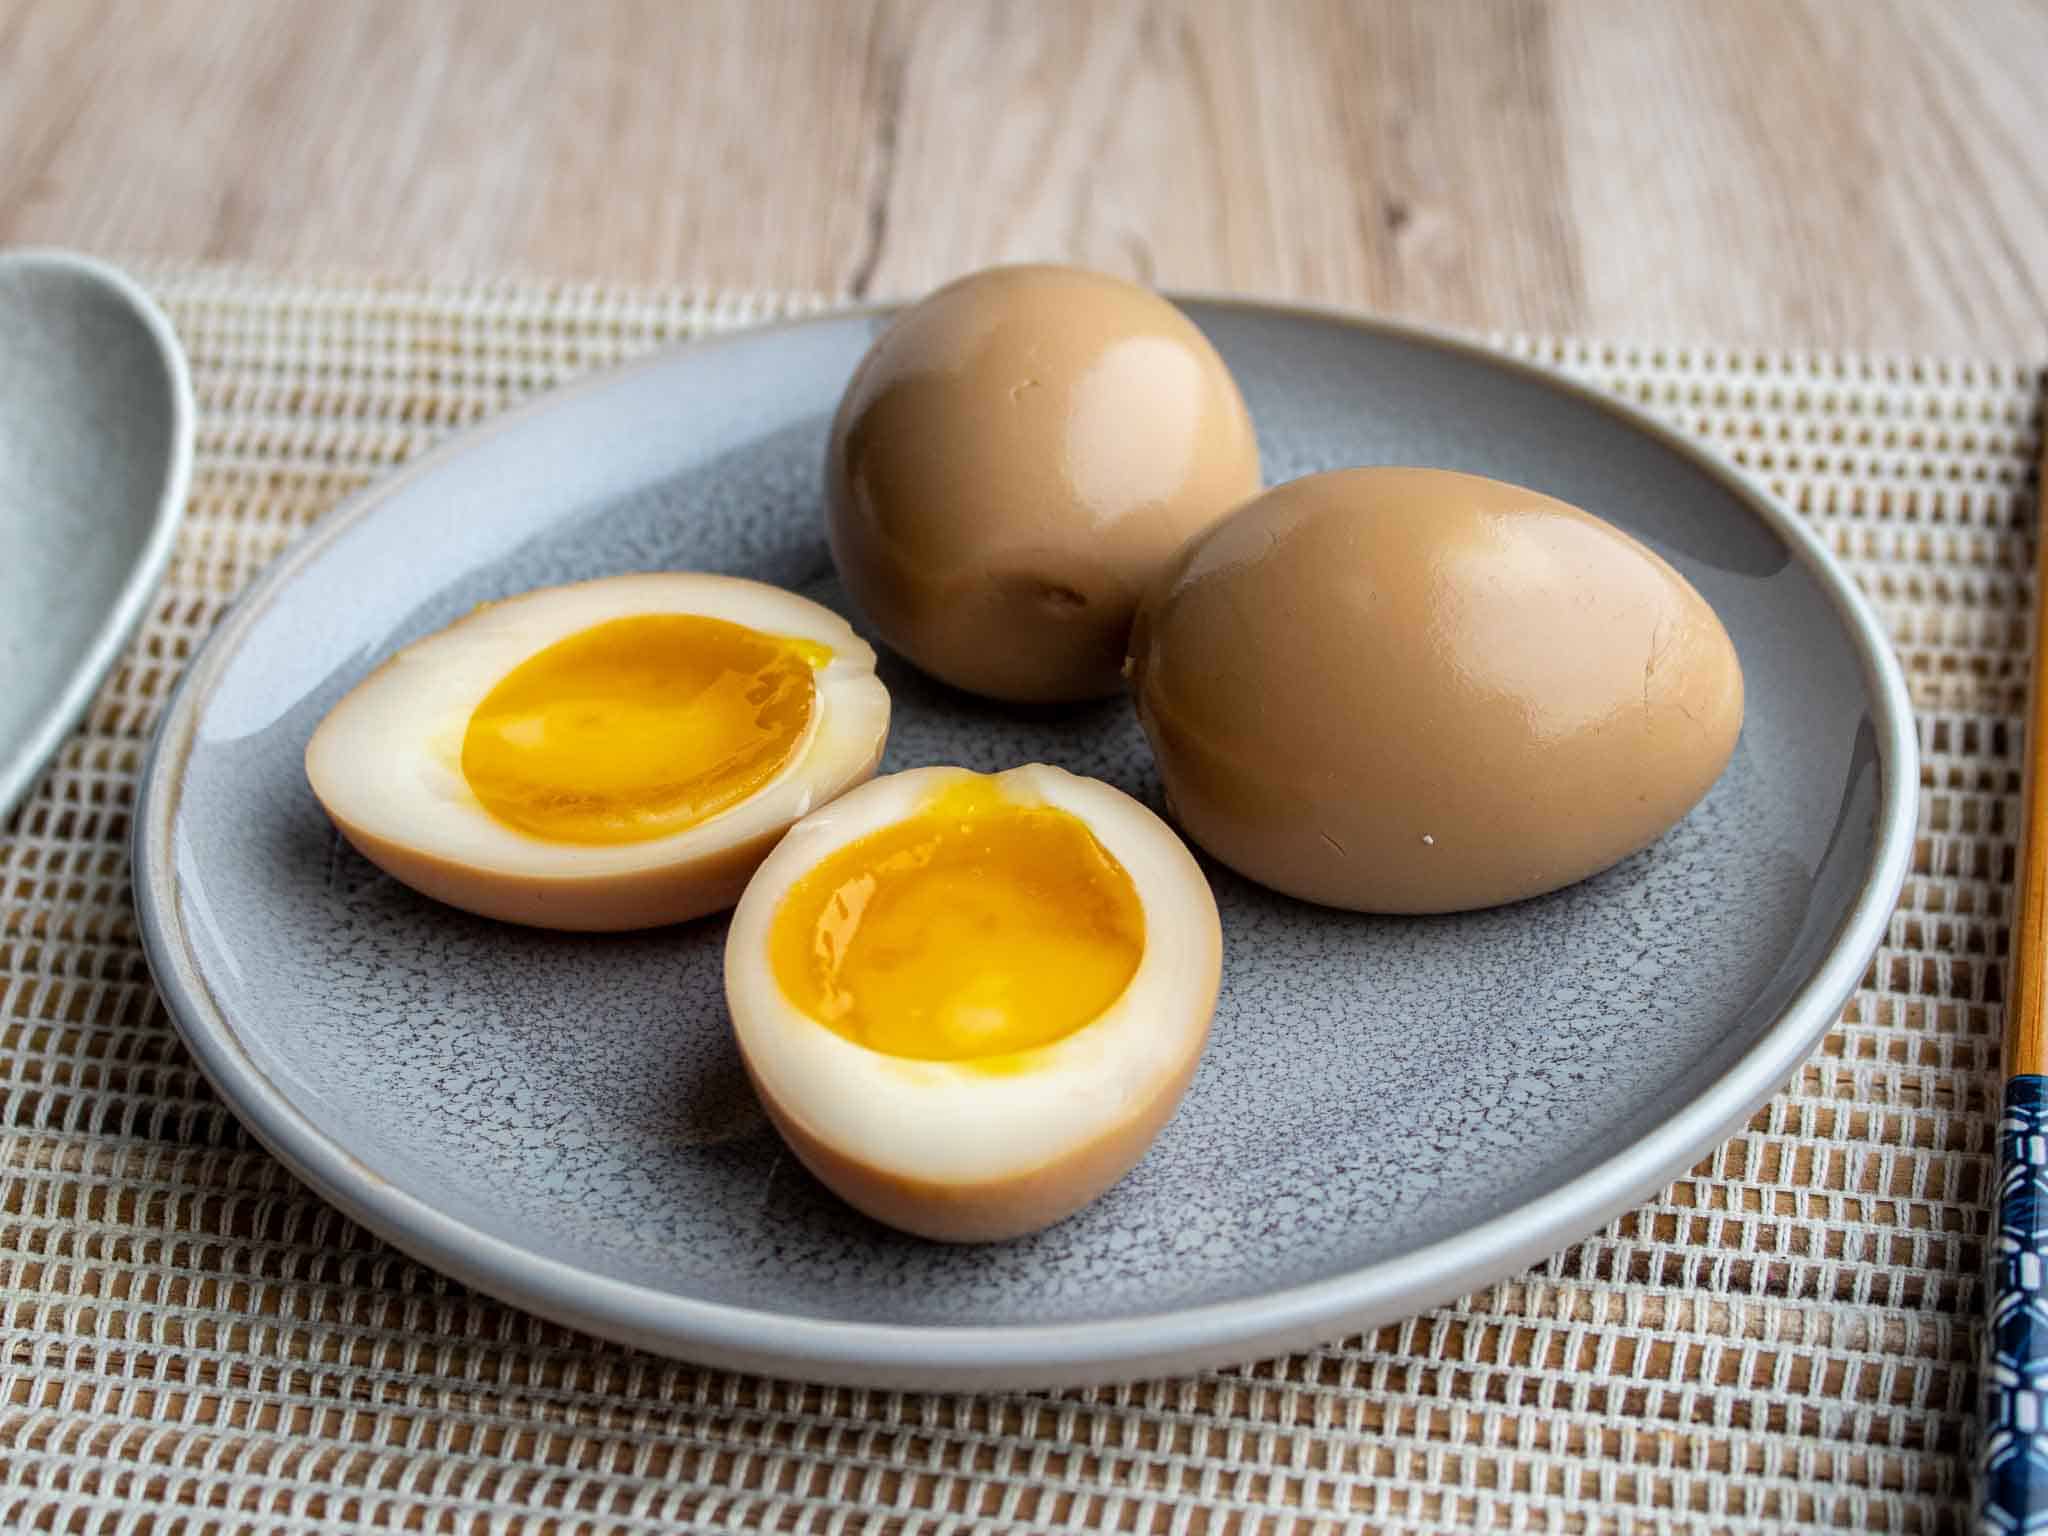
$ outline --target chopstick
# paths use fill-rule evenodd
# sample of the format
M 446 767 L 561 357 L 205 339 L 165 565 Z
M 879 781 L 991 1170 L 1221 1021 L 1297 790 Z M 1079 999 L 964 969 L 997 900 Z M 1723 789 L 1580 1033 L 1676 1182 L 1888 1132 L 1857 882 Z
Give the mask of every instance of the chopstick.
M 1981 1532 L 2016 1532 L 2048 1529 L 2048 647 L 2043 646 L 2044 594 L 2048 594 L 2048 411 L 2043 414 L 2043 463 L 2037 488 L 2035 587 L 2032 600 L 2033 644 L 2026 718 L 2021 815 L 2006 973 L 2003 1106 L 1999 1124 L 1999 1171 L 1984 1360 L 1975 1528 Z

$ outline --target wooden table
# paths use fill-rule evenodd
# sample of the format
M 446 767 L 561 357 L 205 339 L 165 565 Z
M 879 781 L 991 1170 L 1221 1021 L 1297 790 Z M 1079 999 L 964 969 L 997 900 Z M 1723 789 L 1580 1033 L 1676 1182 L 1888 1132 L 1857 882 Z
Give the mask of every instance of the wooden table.
M 0 241 L 72 243 L 107 252 L 411 273 L 505 272 L 864 294 L 911 294 L 973 265 L 1034 256 L 1070 258 L 1174 286 L 1326 299 L 1469 328 L 2035 357 L 2048 342 L 2048 2 L 2013 0 L 1416 0 L 1411 3 L 775 3 L 658 4 L 658 0 L 0 0 Z

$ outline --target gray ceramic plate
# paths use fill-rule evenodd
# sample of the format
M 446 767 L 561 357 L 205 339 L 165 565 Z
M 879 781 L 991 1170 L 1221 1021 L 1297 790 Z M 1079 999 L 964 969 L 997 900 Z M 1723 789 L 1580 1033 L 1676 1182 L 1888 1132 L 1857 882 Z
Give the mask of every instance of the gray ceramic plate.
M 193 405 L 185 360 L 170 324 L 147 296 L 113 268 L 66 252 L 30 250 L 0 255 L 0 572 L 0 821 L 29 789 L 80 717 L 145 611 L 169 557 L 190 474 Z
M 1203 301 L 1189 305 L 1246 388 L 1271 477 L 1383 461 L 1445 465 L 1527 482 L 1616 520 L 1665 553 L 1707 594 L 1736 639 L 1749 684 L 1748 720 L 1732 765 L 1704 803 L 1664 840 L 1603 876 L 1547 898 L 1455 919 L 1373 920 L 1306 907 L 1212 869 L 1226 934 L 1224 990 L 1210 1046 L 1185 1105 L 1140 1167 L 1098 1204 L 1032 1240 L 953 1249 L 894 1235 L 841 1207 L 785 1156 L 750 1100 L 720 1003 L 721 920 L 628 937 L 551 936 L 436 907 L 383 877 L 337 839 L 306 788 L 300 752 L 321 713 L 387 654 L 486 599 L 547 583 L 636 569 L 707 568 L 749 574 L 841 604 L 820 535 L 820 467 L 829 412 L 882 318 L 862 313 L 762 330 L 681 350 L 537 403 L 464 438 L 333 515 L 259 581 L 194 664 L 163 726 L 137 818 L 136 884 L 152 964 L 183 1032 L 210 1076 L 256 1133 L 326 1196 L 399 1246 L 483 1290 L 599 1333 L 709 1363 L 857 1384 L 959 1386 L 1072 1384 L 1251 1358 L 1411 1313 L 1536 1261 L 1657 1188 L 1728 1134 L 1794 1071 L 1832 1021 L 1878 939 L 1908 862 L 1917 779 L 1904 685 L 1868 612 L 1805 529 L 1734 476 L 1646 420 L 1554 377 L 1441 336 L 1307 312 Z M 886 767 L 1054 761 L 1159 801 L 1144 741 L 1121 704 L 1026 717 L 951 694 L 884 660 L 897 714 Z

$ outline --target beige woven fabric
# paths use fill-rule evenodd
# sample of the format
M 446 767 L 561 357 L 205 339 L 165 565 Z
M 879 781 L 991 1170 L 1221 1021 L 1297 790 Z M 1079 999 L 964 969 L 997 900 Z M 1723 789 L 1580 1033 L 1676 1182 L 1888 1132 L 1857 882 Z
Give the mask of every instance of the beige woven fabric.
M 2000 964 L 2015 805 L 2038 378 L 2026 367 L 1518 343 L 1641 401 L 1742 458 L 1811 518 L 1877 602 L 1909 667 L 1925 757 L 1918 855 L 1887 939 L 1836 1032 L 1749 1129 L 1654 1202 L 1515 1281 L 1376 1335 L 1235 1373 L 1056 1396 L 903 1397 L 725 1376 L 599 1344 L 469 1293 L 410 1263 L 324 1206 L 258 1148 L 202 1082 L 150 986 L 135 937 L 125 846 L 138 761 L 169 686 L 232 595 L 307 523 L 443 434 L 568 377 L 679 338 L 785 312 L 785 302 L 565 286 L 288 284 L 234 271 L 149 272 L 191 351 L 201 415 L 190 513 L 154 614 L 53 771 L 0 841 L 0 1529 L 66 1531 L 562 1531 L 1318 1530 L 1959 1529 L 1993 1136 Z

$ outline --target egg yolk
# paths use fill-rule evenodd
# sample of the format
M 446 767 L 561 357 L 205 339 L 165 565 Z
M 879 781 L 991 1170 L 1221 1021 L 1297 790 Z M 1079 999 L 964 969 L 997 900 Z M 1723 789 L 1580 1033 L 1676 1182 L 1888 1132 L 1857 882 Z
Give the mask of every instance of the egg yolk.
M 777 776 L 803 740 L 816 705 L 815 669 L 831 658 L 828 647 L 700 615 L 667 613 L 618 618 L 580 631 L 540 651 L 507 674 L 476 707 L 465 730 L 461 772 L 480 803 L 496 818 L 540 838 L 580 844 L 621 844 L 674 834 L 731 808 Z
M 1012 803 L 987 779 L 974 778 L 949 787 L 912 816 L 839 849 L 796 882 L 777 909 L 769 942 L 777 982 L 792 1002 L 841 1036 L 878 1052 L 927 1060 L 977 1059 L 987 1065 L 1066 1037 L 1100 1015 L 1122 992 L 1136 971 L 1145 943 L 1144 916 L 1132 879 L 1080 819 L 1058 807 Z

